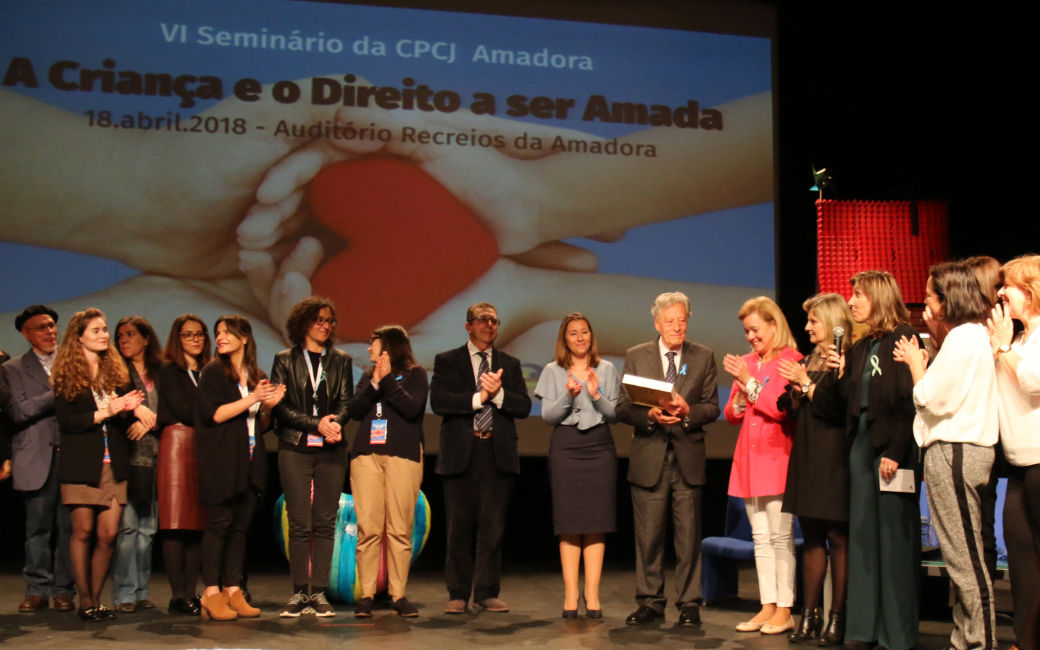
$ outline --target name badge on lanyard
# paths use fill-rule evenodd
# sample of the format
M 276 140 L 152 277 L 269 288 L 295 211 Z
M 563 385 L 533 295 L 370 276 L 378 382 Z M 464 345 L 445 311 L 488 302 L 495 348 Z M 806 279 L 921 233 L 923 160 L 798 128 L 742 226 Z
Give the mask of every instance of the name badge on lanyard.
M 325 379 L 323 363 L 320 357 L 316 371 L 312 365 L 310 355 L 306 349 L 304 351 L 304 358 L 307 366 L 308 376 L 312 390 L 312 399 L 313 403 L 312 410 L 312 415 L 319 416 L 318 404 L 319 396 L 318 391 L 321 381 Z M 327 350 L 323 350 L 321 357 L 323 358 Z
M 372 420 L 370 428 L 370 445 L 386 445 L 388 429 L 388 423 L 386 419 L 383 419 L 382 406 L 381 402 L 377 403 L 376 418 Z

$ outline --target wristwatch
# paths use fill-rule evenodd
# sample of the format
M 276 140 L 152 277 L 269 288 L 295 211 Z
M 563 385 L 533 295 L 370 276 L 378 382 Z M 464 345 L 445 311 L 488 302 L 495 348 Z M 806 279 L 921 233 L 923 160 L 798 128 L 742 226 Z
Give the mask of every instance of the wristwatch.
M 996 356 L 999 357 L 1000 355 L 1011 351 L 1011 347 L 1010 344 L 1006 344 L 999 346 Z
M 807 394 L 813 383 L 810 379 L 803 384 L 800 385 L 801 390 L 803 394 Z

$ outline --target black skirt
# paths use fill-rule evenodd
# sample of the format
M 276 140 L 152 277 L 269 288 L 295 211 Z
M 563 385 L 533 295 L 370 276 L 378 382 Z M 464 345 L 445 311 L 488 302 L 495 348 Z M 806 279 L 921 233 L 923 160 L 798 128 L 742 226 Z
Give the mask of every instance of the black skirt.
M 616 448 L 609 427 L 604 423 L 581 432 L 577 427 L 560 425 L 555 428 L 552 435 L 548 457 L 552 494 L 554 531 L 556 535 L 576 535 L 614 532 L 616 528 L 616 491 L 617 459 Z

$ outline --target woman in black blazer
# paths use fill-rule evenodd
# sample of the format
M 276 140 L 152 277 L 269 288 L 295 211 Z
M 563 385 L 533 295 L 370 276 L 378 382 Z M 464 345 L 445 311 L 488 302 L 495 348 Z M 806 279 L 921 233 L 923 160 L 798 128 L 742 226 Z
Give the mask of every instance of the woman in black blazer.
M 199 501 L 207 510 L 207 521 L 202 540 L 202 569 L 205 591 L 200 601 L 203 616 L 216 620 L 259 616 L 260 610 L 248 604 L 239 586 L 242 578 L 247 534 L 254 510 L 266 478 L 266 457 L 261 436 L 270 423 L 270 410 L 284 397 L 285 387 L 270 384 L 256 364 L 256 345 L 249 322 L 241 316 L 226 315 L 219 318 L 214 326 L 217 355 L 202 371 L 195 408 L 196 450 L 199 478 Z
M 167 610 L 172 614 L 199 615 L 201 611 L 196 592 L 196 585 L 201 566 L 200 556 L 202 531 L 206 520 L 198 496 L 198 474 L 195 448 L 194 409 L 201 370 L 209 362 L 211 353 L 208 329 L 199 316 L 189 313 L 178 316 L 172 324 L 164 352 L 166 362 L 159 370 L 159 389 L 158 428 L 161 432 L 157 469 L 157 496 L 164 563 L 171 588 L 171 599 Z
M 909 313 L 893 276 L 885 271 L 863 271 L 852 277 L 853 295 L 848 301 L 854 322 L 868 326 L 869 330 L 845 355 L 839 388 L 847 404 L 846 420 L 849 443 L 849 468 L 850 486 L 847 619 L 845 640 L 876 643 L 892 650 L 904 650 L 916 646 L 918 622 L 918 576 L 920 568 L 920 517 L 917 493 L 882 491 L 878 485 L 892 482 L 898 470 L 919 471 L 918 449 L 913 436 L 913 423 L 916 412 L 912 397 L 913 381 L 907 366 L 894 360 L 895 343 L 904 337 L 920 339 L 915 329 L 909 325 Z
M 834 371 L 828 364 L 829 350 L 833 347 L 833 333 L 839 329 L 850 334 L 842 338 L 842 353 L 850 346 L 852 326 L 851 313 L 844 297 L 833 292 L 812 296 L 802 304 L 807 316 L 806 330 L 815 349 L 798 363 L 784 360 L 779 363 L 780 376 L 789 382 L 777 406 L 796 418 L 782 511 L 797 514 L 804 538 L 802 574 L 804 609 L 799 626 L 786 637 L 793 643 L 809 642 L 820 636 L 818 646 L 834 646 L 843 644 L 846 616 L 845 607 L 848 567 L 849 454 L 846 439 L 846 405 L 836 390 L 828 389 L 835 380 Z M 825 630 L 820 605 L 829 560 L 832 578 L 831 609 Z
M 129 413 L 140 406 L 144 397 L 141 392 L 129 389 L 129 375 L 123 360 L 112 344 L 104 314 L 99 310 L 92 308 L 76 313 L 70 320 L 55 359 L 51 375 L 63 453 L 59 473 L 63 504 L 71 509 L 72 533 L 70 554 L 80 600 L 79 614 L 82 619 L 96 621 L 114 617 L 114 611 L 100 604 L 101 592 L 108 573 L 123 506 L 126 502 L 126 481 L 129 473 L 128 446 L 125 433 L 130 421 Z M 91 554 L 91 539 L 96 533 L 96 543 Z

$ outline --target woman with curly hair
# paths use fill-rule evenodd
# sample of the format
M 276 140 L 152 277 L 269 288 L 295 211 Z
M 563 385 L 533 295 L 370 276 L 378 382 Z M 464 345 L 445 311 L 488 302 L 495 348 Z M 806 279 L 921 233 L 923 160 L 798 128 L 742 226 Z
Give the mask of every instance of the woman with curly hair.
M 140 406 L 145 396 L 139 391 L 130 389 L 130 377 L 124 362 L 112 344 L 104 314 L 100 310 L 92 308 L 76 313 L 70 320 L 57 353 L 52 372 L 56 411 L 63 453 L 59 473 L 63 504 L 71 509 L 72 531 L 70 553 L 80 600 L 79 616 L 84 620 L 97 621 L 114 617 L 114 611 L 100 604 L 101 592 L 108 573 L 123 506 L 126 502 L 129 467 L 126 430 L 131 420 L 128 414 Z M 92 538 L 97 540 L 91 553 Z
M 353 394 L 353 373 L 351 356 L 334 347 L 332 335 L 336 325 L 335 308 L 331 301 L 324 297 L 310 296 L 296 304 L 288 317 L 286 329 L 293 346 L 276 354 L 271 375 L 273 383 L 286 386 L 285 398 L 274 408 L 275 428 L 279 438 L 278 462 L 289 528 L 289 555 L 293 594 L 279 616 L 293 619 L 304 613 L 312 613 L 319 617 L 329 617 L 336 614 L 325 594 L 329 581 L 339 500 L 346 478 L 347 448 L 342 435 L 342 427 L 347 421 L 347 405 Z

